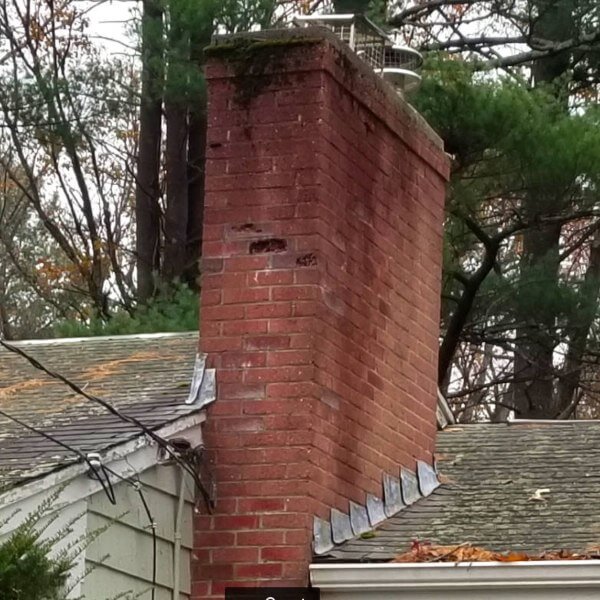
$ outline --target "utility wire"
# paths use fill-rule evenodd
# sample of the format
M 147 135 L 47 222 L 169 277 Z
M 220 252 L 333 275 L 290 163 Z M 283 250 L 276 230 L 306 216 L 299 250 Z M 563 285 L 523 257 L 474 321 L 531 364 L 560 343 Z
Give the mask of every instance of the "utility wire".
M 12 421 L 35 434 L 39 435 L 60 446 L 68 451 L 77 455 L 85 461 L 101 485 L 111 504 L 116 505 L 116 498 L 112 484 L 108 472 L 120 480 L 129 484 L 133 487 L 138 494 L 144 507 L 151 528 L 153 541 L 152 582 L 151 599 L 155 600 L 156 581 L 157 569 L 157 536 L 156 532 L 157 524 L 150 510 L 144 495 L 141 482 L 135 480 L 130 477 L 124 477 L 108 467 L 100 463 L 100 467 L 106 478 L 106 484 L 102 479 L 94 463 L 82 451 L 63 442 L 57 438 L 46 432 L 28 424 L 18 418 L 11 415 L 5 411 L 0 410 L 0 415 Z
M 97 466 L 79 449 L 72 447 L 53 436 L 26 423 L 4 411 L 0 409 L 0 415 L 12 421 L 33 433 L 41 436 L 69 451 L 75 454 L 85 461 L 101 485 L 105 493 L 111 504 L 115 505 L 116 501 L 111 482 L 108 478 L 106 484 L 97 469 Z M 105 471 L 105 467 L 101 466 L 102 470 Z
M 18 347 L 8 343 L 4 339 L 0 339 L 0 345 L 8 351 L 21 357 L 28 361 L 30 365 L 51 377 L 63 383 L 76 393 L 90 401 L 100 405 L 109 412 L 123 421 L 136 426 L 168 453 L 171 458 L 191 475 L 203 498 L 209 511 L 212 509 L 212 500 L 198 475 L 190 465 L 181 459 L 179 455 L 172 449 L 170 444 L 136 418 L 125 414 L 108 402 L 101 398 L 86 392 L 79 386 L 61 374 L 53 371 L 45 366 L 35 358 Z
M 157 544 L 156 523 L 154 520 L 140 486 L 137 490 L 145 510 L 147 516 L 149 520 L 152 532 L 153 546 L 152 582 L 151 600 L 155 600 L 156 581 L 157 571 Z

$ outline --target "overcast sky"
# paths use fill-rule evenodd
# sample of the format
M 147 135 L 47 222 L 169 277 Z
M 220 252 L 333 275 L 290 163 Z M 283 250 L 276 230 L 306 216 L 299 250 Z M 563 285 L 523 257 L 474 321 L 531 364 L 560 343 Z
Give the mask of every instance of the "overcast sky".
M 91 35 L 111 52 L 123 52 L 128 50 L 123 44 L 127 44 L 132 41 L 127 35 L 127 27 L 131 28 L 132 14 L 138 4 L 137 0 L 106 0 L 94 1 L 84 0 L 80 5 L 84 9 L 89 8 L 90 31 Z

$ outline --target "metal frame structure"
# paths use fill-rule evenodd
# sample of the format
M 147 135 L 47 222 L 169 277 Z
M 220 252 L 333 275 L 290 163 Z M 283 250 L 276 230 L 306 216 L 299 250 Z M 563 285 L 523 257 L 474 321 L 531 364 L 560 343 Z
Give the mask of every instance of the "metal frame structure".
M 296 27 L 322 27 L 331 31 L 344 42 L 378 74 L 388 81 L 398 90 L 409 91 L 418 87 L 421 79 L 417 71 L 421 66 L 423 61 L 421 55 L 415 50 L 395 43 L 396 31 L 391 36 L 363 15 L 349 14 L 322 14 L 320 15 L 302 15 L 294 17 L 293 22 Z

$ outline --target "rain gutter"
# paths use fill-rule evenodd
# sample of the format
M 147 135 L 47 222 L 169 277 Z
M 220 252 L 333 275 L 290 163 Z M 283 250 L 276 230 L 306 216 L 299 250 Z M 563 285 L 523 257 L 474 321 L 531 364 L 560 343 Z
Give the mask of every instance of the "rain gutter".
M 380 563 L 358 564 L 321 563 L 310 565 L 310 577 L 312 585 L 321 589 L 321 600 L 385 600 L 395 598 L 438 600 L 457 599 L 511 599 L 585 599 L 600 598 L 600 560 L 582 560 L 578 561 L 539 561 L 504 563 L 494 562 L 462 563 Z

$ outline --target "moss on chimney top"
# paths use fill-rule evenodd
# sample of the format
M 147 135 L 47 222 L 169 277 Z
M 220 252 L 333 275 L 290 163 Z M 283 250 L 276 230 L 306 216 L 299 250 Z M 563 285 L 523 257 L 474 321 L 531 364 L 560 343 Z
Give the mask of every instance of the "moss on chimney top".
M 299 36 L 295 37 L 268 37 L 259 39 L 250 37 L 240 36 L 205 49 L 206 56 L 226 60 L 233 65 L 236 82 L 236 93 L 234 99 L 240 106 L 248 107 L 252 100 L 260 94 L 264 88 L 273 83 L 281 84 L 285 82 L 287 74 L 283 68 L 286 59 L 285 50 L 294 47 L 314 45 L 323 42 L 323 38 L 316 38 Z

